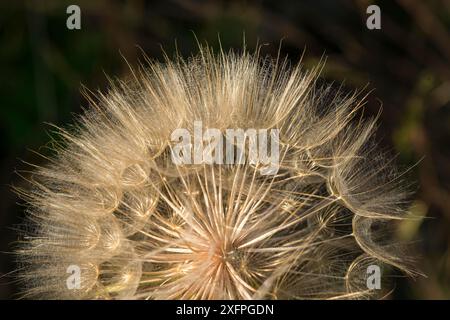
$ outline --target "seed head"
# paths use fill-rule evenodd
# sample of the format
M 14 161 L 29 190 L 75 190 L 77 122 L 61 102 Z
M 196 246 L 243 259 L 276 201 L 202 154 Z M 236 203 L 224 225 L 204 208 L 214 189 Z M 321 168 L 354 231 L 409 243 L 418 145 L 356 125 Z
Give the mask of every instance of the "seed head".
M 258 53 L 213 53 L 209 48 L 202 48 L 199 55 L 186 60 L 179 57 L 162 63 L 152 62 L 133 71 L 131 79 L 112 81 L 110 91 L 90 99 L 90 107 L 71 129 L 60 129 L 51 144 L 54 154 L 44 167 L 36 167 L 30 179 L 31 188 L 17 190 L 29 205 L 27 231 L 17 253 L 25 271 L 19 271 L 26 286 L 24 296 L 61 299 L 314 299 L 367 298 L 383 292 L 367 288 L 368 266 L 375 265 L 384 270 L 390 265 L 413 275 L 402 247 L 392 239 L 390 231 L 397 220 L 402 219 L 406 193 L 400 176 L 391 168 L 390 163 L 375 147 L 372 136 L 376 119 L 354 119 L 364 102 L 359 93 L 345 94 L 317 80 L 321 66 L 305 72 L 300 64 L 292 67 L 285 61 L 261 58 Z M 174 164 L 171 153 L 174 144 L 170 134 L 179 127 L 192 131 L 194 121 L 202 121 L 204 128 L 218 128 L 223 135 L 227 129 L 279 129 L 279 170 L 273 175 L 261 175 L 260 164 L 248 161 L 248 152 L 242 164 Z M 68 288 L 69 266 L 78 266 L 80 279 L 77 288 Z

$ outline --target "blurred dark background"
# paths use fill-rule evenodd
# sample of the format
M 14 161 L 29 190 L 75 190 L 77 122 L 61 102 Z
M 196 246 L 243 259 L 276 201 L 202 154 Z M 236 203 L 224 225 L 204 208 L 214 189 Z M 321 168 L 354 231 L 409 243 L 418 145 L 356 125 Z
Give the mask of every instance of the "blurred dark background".
M 413 166 L 411 179 L 416 180 L 418 190 L 410 209 L 417 218 L 400 224 L 397 237 L 415 242 L 419 267 L 427 276 L 412 280 L 400 277 L 390 299 L 450 299 L 450 35 L 450 0 L 432 0 L 360 1 L 355 0 L 259 1 L 197 1 L 193 0 L 147 1 L 89 1 L 38 0 L 34 1 L 0 1 L 0 295 L 3 299 L 14 298 L 18 289 L 10 272 L 15 269 L 11 243 L 18 239 L 14 229 L 23 217 L 23 208 L 17 205 L 18 199 L 9 189 L 12 184 L 20 186 L 23 182 L 13 171 L 27 168 L 22 162 L 41 163 L 42 159 L 29 150 L 37 150 L 48 141 L 46 121 L 60 125 L 71 123 L 73 113 L 81 113 L 81 106 L 88 105 L 79 92 L 81 84 L 93 90 L 108 88 L 105 74 L 119 77 L 130 73 L 123 56 L 134 66 L 145 52 L 151 58 L 162 59 L 161 46 L 170 56 L 176 47 L 184 57 L 198 50 L 193 34 L 217 48 L 219 35 L 224 49 L 242 47 L 244 32 L 248 49 L 253 49 L 257 42 L 264 44 L 263 53 L 276 56 L 282 38 L 281 54 L 296 63 L 305 49 L 304 62 L 307 67 L 314 66 L 324 53 L 328 58 L 322 76 L 329 81 L 345 81 L 346 87 L 375 89 L 369 97 L 366 113 L 373 116 L 382 108 L 378 134 L 384 147 L 398 154 L 398 164 L 405 168 Z M 66 7 L 76 3 L 81 9 L 81 30 L 68 30 L 66 26 Z M 366 7 L 376 3 L 381 9 L 381 30 L 369 30 L 366 26 Z

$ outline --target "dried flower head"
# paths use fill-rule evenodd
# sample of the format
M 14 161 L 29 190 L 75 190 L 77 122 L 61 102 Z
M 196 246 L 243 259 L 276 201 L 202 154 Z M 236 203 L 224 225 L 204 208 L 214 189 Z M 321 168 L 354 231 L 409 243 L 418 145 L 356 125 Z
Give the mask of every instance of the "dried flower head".
M 21 271 L 21 277 L 27 285 L 24 295 L 43 298 L 144 299 L 312 299 L 366 298 L 382 292 L 367 286 L 368 266 L 395 267 L 413 275 L 403 249 L 391 236 L 395 221 L 403 218 L 405 193 L 401 179 L 373 143 L 374 118 L 364 121 L 354 118 L 363 103 L 358 93 L 344 94 L 318 81 L 320 66 L 308 72 L 279 59 L 261 58 L 258 53 L 214 53 L 208 48 L 202 48 L 199 55 L 186 60 L 177 57 L 164 63 L 149 62 L 149 66 L 138 68 L 127 81 L 112 81 L 110 91 L 90 100 L 91 106 L 71 130 L 58 129 L 58 138 L 51 141 L 55 154 L 44 167 L 36 167 L 30 179 L 32 188 L 18 191 L 29 204 L 28 230 L 18 254 L 25 271 Z M 178 128 L 192 130 L 194 121 L 202 121 L 204 128 L 218 128 L 222 133 L 231 128 L 279 129 L 280 168 L 275 175 L 262 175 L 256 164 L 247 160 L 242 164 L 209 164 L 175 165 L 171 157 L 171 133 Z M 72 265 L 78 267 L 79 283 L 73 289 L 68 285 Z

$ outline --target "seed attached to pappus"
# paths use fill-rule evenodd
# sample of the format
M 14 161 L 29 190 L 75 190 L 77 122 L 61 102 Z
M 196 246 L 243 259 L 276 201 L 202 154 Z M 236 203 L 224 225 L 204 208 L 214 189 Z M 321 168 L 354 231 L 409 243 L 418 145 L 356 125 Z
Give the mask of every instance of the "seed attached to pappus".
M 204 46 L 198 55 L 186 60 L 180 57 L 161 63 L 151 62 L 133 71 L 131 79 L 113 81 L 108 92 L 89 99 L 91 105 L 71 129 L 57 129 L 52 160 L 35 169 L 29 179 L 31 187 L 16 190 L 28 204 L 27 230 L 17 252 L 21 267 L 19 273 L 24 285 L 23 297 L 58 299 L 355 299 L 381 297 L 388 291 L 387 272 L 382 274 L 381 291 L 367 286 L 368 270 L 376 266 L 383 270 L 393 266 L 409 275 L 416 275 L 411 259 L 405 255 L 403 246 L 390 237 L 396 222 L 403 219 L 408 188 L 385 156 L 377 150 L 373 140 L 375 119 L 354 119 L 364 102 L 359 93 L 345 94 L 318 80 L 321 65 L 307 72 L 299 64 L 292 67 L 285 61 L 263 58 L 257 53 L 216 53 Z M 194 124 L 200 122 L 205 130 L 215 128 L 215 134 L 225 138 L 227 130 L 238 132 L 277 132 L 277 170 L 268 173 L 261 170 L 264 164 L 252 156 L 251 140 L 245 135 L 243 144 L 231 144 L 235 151 L 242 151 L 240 161 L 223 163 L 207 162 L 185 163 L 173 161 L 173 133 L 180 129 L 194 135 Z M 78 266 L 80 280 L 72 288 L 67 285 L 69 266 Z M 211 155 L 226 149 L 222 144 Z M 185 151 L 192 151 L 194 146 L 187 143 Z M 202 136 L 204 145 L 212 141 Z

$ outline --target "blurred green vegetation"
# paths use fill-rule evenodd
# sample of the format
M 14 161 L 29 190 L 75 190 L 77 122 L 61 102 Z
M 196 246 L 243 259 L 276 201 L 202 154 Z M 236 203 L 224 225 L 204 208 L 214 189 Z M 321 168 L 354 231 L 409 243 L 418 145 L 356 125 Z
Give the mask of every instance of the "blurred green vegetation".
M 8 186 L 23 183 L 12 171 L 25 167 L 18 159 L 34 163 L 43 161 L 28 149 L 37 150 L 48 141 L 46 121 L 62 125 L 71 122 L 72 114 L 81 112 L 80 106 L 87 104 L 78 91 L 82 84 L 93 90 L 107 88 L 106 75 L 122 76 L 130 72 L 123 56 L 135 66 L 144 51 L 151 58 L 162 59 L 161 46 L 170 55 L 176 48 L 185 56 L 198 49 L 193 34 L 217 48 L 219 34 L 223 48 L 241 48 L 244 34 L 249 50 L 261 43 L 265 54 L 276 56 L 282 38 L 281 54 L 297 62 L 303 52 L 305 66 L 313 66 L 325 54 L 327 62 L 322 75 L 326 80 L 344 82 L 348 87 L 373 89 L 366 107 L 366 114 L 376 115 L 382 105 L 378 132 L 382 145 L 398 154 L 398 162 L 405 168 L 412 167 L 412 178 L 417 180 L 417 191 L 410 210 L 417 218 L 406 221 L 399 229 L 399 237 L 416 243 L 419 268 L 428 276 L 414 280 L 401 278 L 391 298 L 450 299 L 450 293 L 450 50 L 450 1 L 432 0 L 363 1 L 359 0 L 251 1 L 197 1 L 191 0 L 149 1 L 87 1 L 42 0 L 38 1 L 4 1 L 0 3 L 0 132 L 1 136 L 0 161 L 0 252 L 11 251 L 10 243 L 16 239 L 12 226 L 20 222 L 23 214 Z M 82 14 L 82 30 L 67 30 L 66 25 L 66 7 L 71 4 L 79 4 Z M 381 7 L 382 30 L 366 29 L 366 7 L 375 3 Z M 9 276 L 0 278 L 0 298 L 11 298 L 18 289 Z M 15 269 L 11 254 L 1 254 L 0 259 L 0 277 Z

